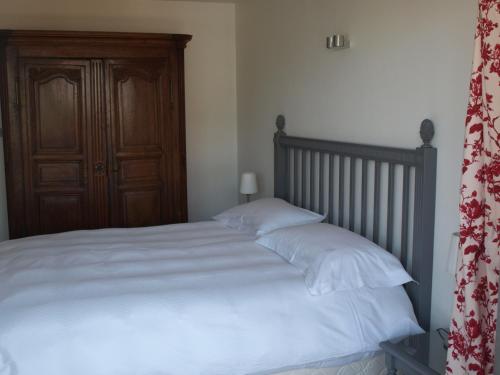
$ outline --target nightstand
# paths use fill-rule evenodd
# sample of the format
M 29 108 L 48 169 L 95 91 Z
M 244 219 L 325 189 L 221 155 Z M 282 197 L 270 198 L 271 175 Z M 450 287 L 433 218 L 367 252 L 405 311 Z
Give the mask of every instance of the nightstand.
M 398 373 L 406 375 L 440 375 L 445 374 L 447 349 L 443 340 L 438 332 L 432 331 L 433 332 L 413 336 L 394 342 L 388 341 L 381 343 L 380 347 L 384 350 L 386 359 L 386 364 L 388 371 L 388 375 L 394 375 Z

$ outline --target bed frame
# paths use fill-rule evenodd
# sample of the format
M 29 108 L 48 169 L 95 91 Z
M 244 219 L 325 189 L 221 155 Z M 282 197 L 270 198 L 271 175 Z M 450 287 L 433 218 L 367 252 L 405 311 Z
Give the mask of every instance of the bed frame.
M 285 116 L 279 115 L 276 122 L 277 130 L 274 135 L 275 189 L 274 195 L 300 207 L 327 214 L 327 222 L 346 228 L 372 240 L 398 257 L 403 265 L 417 282 L 405 285 L 420 324 L 425 330 L 429 330 L 430 320 L 433 258 L 436 169 L 437 151 L 431 144 L 434 133 L 433 123 L 429 120 L 423 120 L 419 133 L 424 144 L 416 149 L 397 148 L 330 141 L 288 136 L 285 132 Z

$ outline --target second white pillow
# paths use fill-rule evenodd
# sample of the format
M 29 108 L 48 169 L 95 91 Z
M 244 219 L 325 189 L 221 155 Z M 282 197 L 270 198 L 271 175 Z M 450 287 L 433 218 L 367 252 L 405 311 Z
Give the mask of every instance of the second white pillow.
M 257 243 L 275 252 L 304 273 L 306 285 L 312 295 L 322 295 L 333 291 L 350 290 L 365 287 L 375 288 L 384 287 L 391 287 L 404 284 L 412 280 L 397 258 L 371 241 L 357 234 L 333 225 L 332 224 L 316 224 L 304 225 L 280 229 L 265 235 L 258 239 Z

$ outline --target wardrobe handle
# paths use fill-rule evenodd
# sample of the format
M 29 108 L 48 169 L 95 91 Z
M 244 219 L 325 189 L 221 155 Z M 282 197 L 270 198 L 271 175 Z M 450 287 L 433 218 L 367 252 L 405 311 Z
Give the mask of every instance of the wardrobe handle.
M 94 165 L 94 170 L 96 174 L 100 175 L 104 174 L 105 170 L 105 167 L 103 163 L 101 162 L 99 162 Z

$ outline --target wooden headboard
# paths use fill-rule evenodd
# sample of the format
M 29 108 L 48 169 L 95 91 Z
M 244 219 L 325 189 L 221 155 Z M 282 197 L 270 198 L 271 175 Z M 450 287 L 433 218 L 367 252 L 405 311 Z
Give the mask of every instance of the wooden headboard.
M 431 144 L 434 133 L 433 123 L 429 120 L 423 120 L 419 132 L 424 144 L 416 149 L 395 148 L 288 136 L 285 132 L 285 118 L 281 114 L 276 121 L 277 130 L 274 136 L 275 195 L 297 206 L 321 213 L 326 213 L 328 222 L 348 229 L 370 239 L 398 257 L 403 265 L 417 282 L 408 284 L 406 288 L 421 326 L 428 331 L 430 323 L 434 230 L 436 173 L 437 150 Z

